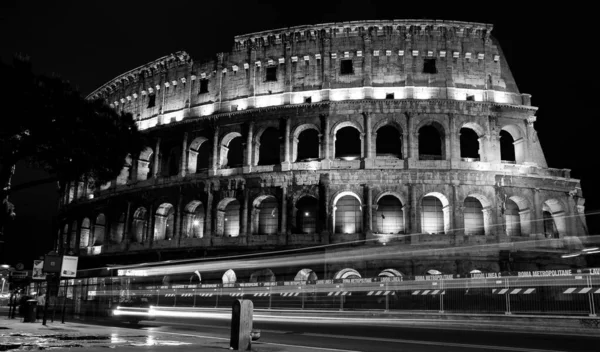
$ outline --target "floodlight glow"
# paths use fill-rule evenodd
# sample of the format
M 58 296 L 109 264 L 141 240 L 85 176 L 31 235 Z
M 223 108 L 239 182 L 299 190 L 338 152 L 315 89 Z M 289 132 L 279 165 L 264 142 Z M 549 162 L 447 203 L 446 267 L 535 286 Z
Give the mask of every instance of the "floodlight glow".
M 567 258 L 576 257 L 580 255 L 580 253 L 573 253 L 569 254 L 565 254 L 561 256 L 563 258 Z
M 194 220 L 193 223 L 194 226 L 198 226 L 200 222 L 198 220 Z
M 596 251 L 600 250 L 600 248 L 598 247 L 593 247 L 591 248 L 585 248 L 581 250 L 584 252 L 589 252 Z

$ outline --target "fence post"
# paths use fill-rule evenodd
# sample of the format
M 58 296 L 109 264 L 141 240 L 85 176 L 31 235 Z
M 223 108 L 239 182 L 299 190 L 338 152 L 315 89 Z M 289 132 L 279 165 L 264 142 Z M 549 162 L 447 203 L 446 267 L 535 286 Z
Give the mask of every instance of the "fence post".
M 588 300 L 590 309 L 590 313 L 589 316 L 595 317 L 597 316 L 595 308 L 594 301 L 593 292 L 594 292 L 592 284 L 592 277 L 588 273 L 587 278 L 587 284 L 590 289 L 587 294 L 588 296 Z
M 510 287 L 509 280 L 507 277 L 505 280 L 505 289 L 507 290 L 504 295 L 505 295 L 505 306 L 506 308 L 505 315 L 511 315 L 510 298 Z
M 442 278 L 440 281 L 439 279 L 440 287 L 439 286 L 440 291 L 439 300 L 440 300 L 439 313 L 444 313 L 444 281 Z
M 385 312 L 389 312 L 389 299 L 390 293 L 388 291 L 388 284 L 389 283 L 385 282 L 384 293 L 386 293 L 385 296 Z

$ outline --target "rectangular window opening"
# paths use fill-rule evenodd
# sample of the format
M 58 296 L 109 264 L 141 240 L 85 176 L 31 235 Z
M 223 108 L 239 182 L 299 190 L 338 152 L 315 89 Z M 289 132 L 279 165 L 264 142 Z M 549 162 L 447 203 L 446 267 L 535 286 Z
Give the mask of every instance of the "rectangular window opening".
M 150 108 L 155 106 L 155 99 L 156 95 L 154 94 L 149 94 L 148 97 L 148 103 L 147 108 Z
M 310 96 L 306 97 L 304 97 L 304 103 L 312 103 L 312 97 Z
M 277 67 L 275 66 L 271 66 L 266 68 L 266 81 L 277 81 Z
M 394 93 L 386 93 L 386 99 L 394 99 L 395 97 Z
M 423 73 L 426 73 L 433 74 L 437 73 L 436 64 L 436 59 L 432 58 L 427 58 L 425 59 L 424 60 Z
M 473 95 L 467 95 L 466 100 L 469 101 L 475 101 L 475 96 Z
M 199 94 L 209 93 L 208 92 L 208 79 L 201 79 L 200 82 Z
M 341 60 L 340 65 L 341 70 L 340 72 L 342 75 L 347 74 L 352 74 L 354 73 L 353 68 L 353 63 L 351 59 L 347 59 L 349 60 Z

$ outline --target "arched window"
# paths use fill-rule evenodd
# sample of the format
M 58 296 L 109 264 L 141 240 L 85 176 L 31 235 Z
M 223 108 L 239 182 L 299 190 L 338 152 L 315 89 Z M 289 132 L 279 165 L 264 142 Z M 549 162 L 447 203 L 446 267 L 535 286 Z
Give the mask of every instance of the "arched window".
M 231 200 L 227 205 L 225 209 L 224 220 L 224 236 L 235 237 L 239 236 L 240 230 L 240 203 L 236 200 Z
M 197 151 L 196 168 L 196 173 L 205 172 L 209 167 L 209 161 L 211 149 L 210 143 L 206 142 L 204 142 Z
M 77 235 L 77 231 L 78 225 L 77 221 L 73 221 L 72 224 L 70 236 L 70 248 L 74 249 L 75 248 L 76 248 Z
M 312 281 L 316 281 L 318 278 L 315 272 L 311 269 L 301 269 L 296 275 L 294 279 L 294 281 L 299 281 L 303 282 Z
M 90 222 L 89 218 L 84 218 L 82 222 L 80 236 L 80 243 L 79 247 L 81 248 L 85 248 L 89 245 L 90 237 Z
M 271 126 L 264 131 L 260 137 L 259 152 L 258 165 L 272 165 L 280 163 L 280 154 L 279 131 Z
M 474 160 L 468 160 L 471 161 L 479 161 L 480 157 L 479 152 L 479 138 L 476 132 L 469 128 L 461 128 L 459 134 L 460 132 L 460 148 L 461 158 L 476 159 Z
M 125 220 L 125 216 L 122 212 L 115 220 L 117 221 L 111 221 L 111 229 L 110 234 L 112 244 L 113 243 L 121 243 L 123 239 L 124 228 Z
M 518 206 L 512 199 L 507 199 L 504 205 L 504 213 L 506 228 L 506 234 L 509 236 L 521 236 L 521 224 L 519 210 Z
M 229 142 L 227 152 L 227 156 L 222 167 L 227 168 L 232 168 L 241 167 L 243 163 L 243 157 L 244 149 L 242 145 L 243 141 L 241 136 L 234 138 Z
M 502 162 L 512 163 L 516 163 L 514 140 L 511 134 L 504 130 L 500 130 L 500 140 L 501 158 Z
M 174 176 L 178 175 L 180 166 L 181 153 L 178 147 L 173 147 L 169 149 L 167 156 L 163 159 L 162 166 L 162 171 L 161 173 L 163 177 L 167 177 Z
M 547 210 L 543 210 L 543 226 L 544 234 L 546 238 L 559 238 L 558 231 L 551 212 Z
M 335 139 L 335 158 L 339 159 L 350 160 L 355 160 L 360 159 L 361 153 L 361 143 L 360 132 L 354 127 L 349 126 L 341 128 L 336 132 Z
M 377 203 L 377 208 L 376 217 L 377 233 L 386 234 L 393 234 L 404 233 L 404 219 L 402 207 L 402 204 L 399 199 L 391 195 L 388 195 L 381 197 Z
M 549 199 L 544 202 L 542 207 L 543 225 L 543 230 L 546 238 L 559 238 L 563 237 L 567 235 L 567 226 L 565 214 L 564 207 L 561 202 L 556 199 Z
M 418 133 L 419 147 L 419 160 L 445 160 L 445 150 L 443 129 L 438 124 L 429 124 L 431 125 L 426 125 L 420 128 Z
M 229 284 L 234 283 L 237 281 L 237 277 L 235 273 L 232 269 L 228 269 L 223 275 L 222 278 L 222 283 L 225 284 Z
M 397 128 L 388 125 L 382 127 L 377 130 L 376 137 L 376 157 L 394 157 L 402 160 L 402 144 L 401 135 Z
M 445 221 L 444 206 L 442 202 L 438 197 L 429 195 L 423 198 L 422 201 L 421 220 L 422 232 L 430 234 L 443 234 L 445 231 Z
M 334 279 L 354 279 L 361 278 L 361 276 L 359 272 L 354 269 L 350 268 L 346 268 L 339 271 L 335 274 Z
M 268 269 L 264 269 L 253 272 L 250 276 L 249 282 L 275 282 L 276 280 L 275 274 L 274 274 L 272 270 Z
M 137 174 L 137 178 L 139 181 L 148 179 L 152 177 L 153 163 L 153 151 L 150 147 L 146 147 L 140 154 L 138 160 Z
M 132 240 L 135 242 L 140 243 L 144 241 L 147 232 L 148 220 L 148 211 L 143 207 L 139 207 L 134 214 L 133 227 L 133 232 L 134 232 Z
M 203 204 L 199 201 L 192 201 L 186 206 L 185 211 L 185 226 L 185 232 L 184 237 L 191 238 L 203 238 L 204 222 L 204 208 Z
M 313 129 L 307 129 L 302 131 L 298 137 L 297 152 L 297 157 L 296 161 L 307 161 L 319 158 L 319 134 L 317 130 Z
M 296 227 L 298 232 L 305 234 L 313 234 L 317 232 L 318 214 L 319 207 L 318 206 L 318 201 L 316 198 L 308 196 L 304 196 L 297 201 L 295 208 L 297 209 L 296 214 Z
M 273 197 L 268 197 L 261 201 L 258 207 L 259 214 L 258 229 L 258 234 L 276 234 L 278 231 L 278 205 L 277 200 Z
M 473 197 L 467 197 L 464 202 L 464 229 L 465 235 L 484 235 L 485 233 L 484 222 L 483 207 L 481 203 L 477 198 Z
M 351 195 L 344 195 L 335 203 L 335 233 L 351 234 L 362 232 L 362 210 L 360 202 L 357 198 Z
M 168 240 L 172 239 L 173 235 L 174 225 L 174 209 L 172 205 L 168 203 L 162 203 L 159 207 L 155 215 L 155 223 L 154 240 Z
M 105 227 L 106 223 L 105 216 L 104 214 L 99 214 L 96 219 L 94 225 L 93 232 L 93 243 L 95 246 L 102 245 L 104 241 L 105 233 Z

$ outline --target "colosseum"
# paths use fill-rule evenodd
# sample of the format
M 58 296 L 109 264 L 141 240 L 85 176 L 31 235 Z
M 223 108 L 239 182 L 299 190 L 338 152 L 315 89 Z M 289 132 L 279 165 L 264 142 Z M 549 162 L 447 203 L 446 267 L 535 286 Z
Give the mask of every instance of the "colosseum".
M 235 36 L 231 52 L 217 53 L 211 61 L 196 61 L 182 50 L 122 74 L 90 93 L 89 99 L 104 98 L 115 110 L 131 113 L 148 142 L 141 154 L 129 156 L 119 177 L 96 190 L 84 182 L 72 182 L 61 197 L 59 250 L 78 254 L 84 267 L 189 258 L 202 258 L 318 247 L 326 252 L 337 246 L 395 249 L 400 253 L 422 253 L 381 260 L 357 260 L 352 267 L 366 277 L 390 266 L 407 275 L 420 275 L 432 269 L 456 275 L 475 269 L 493 271 L 544 268 L 559 264 L 544 248 L 559 250 L 562 245 L 545 241 L 587 235 L 580 181 L 570 177 L 570 170 L 549 168 L 534 127 L 536 110 L 529 94 L 520 93 L 490 24 L 433 20 L 393 20 L 332 23 L 294 27 Z M 344 263 L 332 263 L 324 272 L 336 273 Z M 521 250 L 518 243 L 541 243 Z M 449 250 L 448 255 L 427 249 Z M 468 252 L 450 250 L 473 247 Z M 480 250 L 489 245 L 494 251 Z

